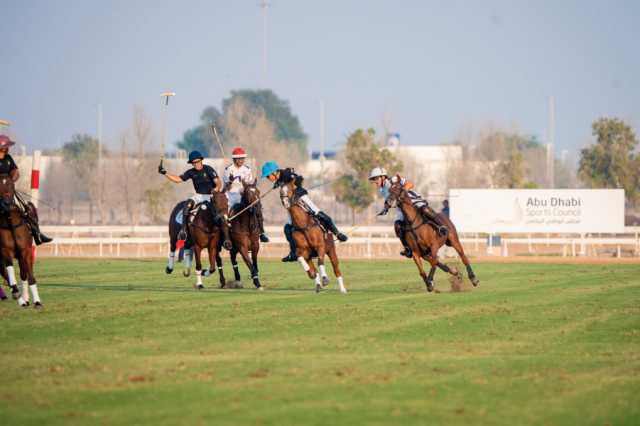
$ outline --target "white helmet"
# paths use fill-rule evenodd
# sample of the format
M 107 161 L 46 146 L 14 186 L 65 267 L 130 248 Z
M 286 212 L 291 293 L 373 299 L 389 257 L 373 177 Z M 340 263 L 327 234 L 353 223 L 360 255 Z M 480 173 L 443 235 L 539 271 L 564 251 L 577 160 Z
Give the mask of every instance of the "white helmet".
M 387 172 L 384 168 L 380 167 L 376 167 L 372 169 L 370 173 L 369 180 L 382 176 L 388 176 Z

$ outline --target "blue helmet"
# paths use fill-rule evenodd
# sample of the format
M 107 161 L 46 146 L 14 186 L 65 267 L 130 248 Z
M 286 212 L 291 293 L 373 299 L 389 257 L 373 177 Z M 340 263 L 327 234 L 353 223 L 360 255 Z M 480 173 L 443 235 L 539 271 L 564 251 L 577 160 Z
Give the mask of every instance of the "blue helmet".
M 188 163 L 191 164 L 196 160 L 203 160 L 204 158 L 202 154 L 199 151 L 195 150 L 193 151 L 191 151 L 188 158 Z
M 266 178 L 267 177 L 278 170 L 279 170 L 279 167 L 277 163 L 273 161 L 268 161 L 262 166 L 261 173 L 262 178 Z

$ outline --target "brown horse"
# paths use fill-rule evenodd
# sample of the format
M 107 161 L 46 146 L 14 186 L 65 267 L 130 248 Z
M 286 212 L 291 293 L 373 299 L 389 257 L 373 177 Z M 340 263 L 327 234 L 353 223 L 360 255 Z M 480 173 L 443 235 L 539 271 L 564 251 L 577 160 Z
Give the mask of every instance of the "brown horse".
M 461 279 L 461 273 L 454 267 L 450 267 L 438 261 L 437 252 L 445 244 L 454 248 L 467 268 L 468 276 L 473 285 L 477 286 L 479 282 L 473 271 L 461 244 L 454 224 L 445 215 L 439 215 L 440 219 L 445 223 L 449 231 L 446 236 L 440 236 L 433 227 L 428 224 L 413 204 L 405 188 L 399 182 L 390 186 L 389 195 L 385 203 L 385 210 L 395 207 L 400 208 L 404 216 L 405 220 L 403 231 L 407 242 L 413 253 L 413 259 L 416 264 L 429 292 L 433 291 L 433 279 L 436 267 Z M 425 273 L 421 259 L 427 260 L 431 266 L 429 274 Z
M 242 202 L 239 206 L 238 211 L 254 204 L 249 208 L 236 217 L 231 222 L 231 239 L 233 246 L 230 256 L 236 282 L 241 279 L 236 258 L 239 253 L 250 271 L 254 285 L 258 290 L 263 290 L 259 278 L 258 263 L 257 259 L 260 248 L 260 243 L 259 236 L 261 232 L 257 216 L 257 209 L 259 209 L 260 192 L 257 186 L 257 180 L 250 184 L 242 182 L 244 188 L 242 198 Z M 249 258 L 249 252 L 251 252 L 251 256 Z
M 203 203 L 197 211 L 194 218 L 188 225 L 189 232 L 192 243 L 192 248 L 196 263 L 196 282 L 195 289 L 203 289 L 202 276 L 208 276 L 215 272 L 216 259 L 217 258 L 222 245 L 229 251 L 232 247 L 229 237 L 229 228 L 227 212 L 228 210 L 228 201 L 226 195 L 222 192 L 213 192 L 211 203 Z M 202 271 L 201 252 L 206 248 L 208 252 L 209 262 L 210 266 L 208 270 Z M 223 274 L 220 274 L 220 286 L 225 287 L 225 280 Z
M 19 306 L 29 306 L 29 288 L 33 296 L 34 308 L 43 308 L 39 295 L 37 284 L 33 271 L 34 262 L 32 249 L 33 243 L 33 238 L 23 211 L 16 205 L 15 188 L 14 183 L 9 175 L 0 175 L 0 251 L 2 263 L 0 269 L 2 276 L 10 285 L 13 298 L 18 300 Z M 18 289 L 13 262 L 17 258 L 20 269 L 20 275 L 22 286 L 22 293 Z M 35 207 L 30 203 L 20 201 L 24 208 L 29 210 L 35 215 Z
M 316 293 L 328 285 L 329 281 L 325 268 L 324 261 L 325 255 L 329 256 L 334 274 L 337 279 L 340 292 L 346 294 L 347 292 L 340 269 L 333 235 L 321 226 L 319 221 L 300 205 L 296 194 L 294 181 L 281 187 L 281 199 L 284 206 L 289 212 L 293 227 L 292 235 L 296 245 L 296 254 L 301 265 L 310 278 L 315 280 Z M 318 260 L 319 274 L 312 260 L 315 256 Z

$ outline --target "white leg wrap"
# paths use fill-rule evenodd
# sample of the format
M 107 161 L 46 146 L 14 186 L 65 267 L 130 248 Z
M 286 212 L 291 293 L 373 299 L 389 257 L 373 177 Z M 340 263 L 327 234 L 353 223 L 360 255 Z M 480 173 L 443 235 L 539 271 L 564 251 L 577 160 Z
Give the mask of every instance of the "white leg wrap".
M 338 283 L 340 292 L 346 294 L 347 292 L 347 291 L 344 285 L 344 281 L 342 276 L 341 276 L 337 278 Z
M 201 285 L 203 284 L 202 277 L 202 270 L 196 270 L 197 285 Z
M 321 285 L 321 281 L 320 274 L 317 273 L 315 277 L 315 285 Z
M 322 277 L 326 277 L 327 275 L 325 265 L 319 265 L 320 274 Z
M 190 250 L 184 250 L 184 269 L 186 270 L 190 270 L 192 263 L 192 251 Z
M 175 252 L 169 252 L 168 260 L 168 264 L 167 265 L 169 269 L 173 269 L 174 268 L 175 260 Z
M 303 268 L 305 272 L 308 272 L 310 269 L 310 267 L 306 260 L 305 261 L 304 257 L 301 256 L 297 258 L 299 262 Z
M 17 284 L 14 267 L 11 265 L 6 267 L 6 270 L 10 286 L 16 286 Z
M 34 303 L 36 303 L 41 302 L 38 291 L 37 284 L 35 284 L 28 287 L 31 289 Z
M 28 302 L 29 300 L 29 285 L 27 281 L 22 281 L 22 291 L 21 295 L 24 300 Z

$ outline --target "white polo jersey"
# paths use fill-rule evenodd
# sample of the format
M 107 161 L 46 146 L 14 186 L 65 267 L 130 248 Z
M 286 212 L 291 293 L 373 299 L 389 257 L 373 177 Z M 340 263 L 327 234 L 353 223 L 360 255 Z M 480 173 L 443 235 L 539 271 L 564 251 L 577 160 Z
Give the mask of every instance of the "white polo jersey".
M 223 180 L 224 184 L 232 183 L 228 191 L 235 193 L 242 194 L 244 189 L 242 182 L 244 182 L 248 184 L 253 182 L 254 178 L 250 167 L 244 164 L 238 168 L 235 164 L 231 164 L 225 168 L 223 175 Z

